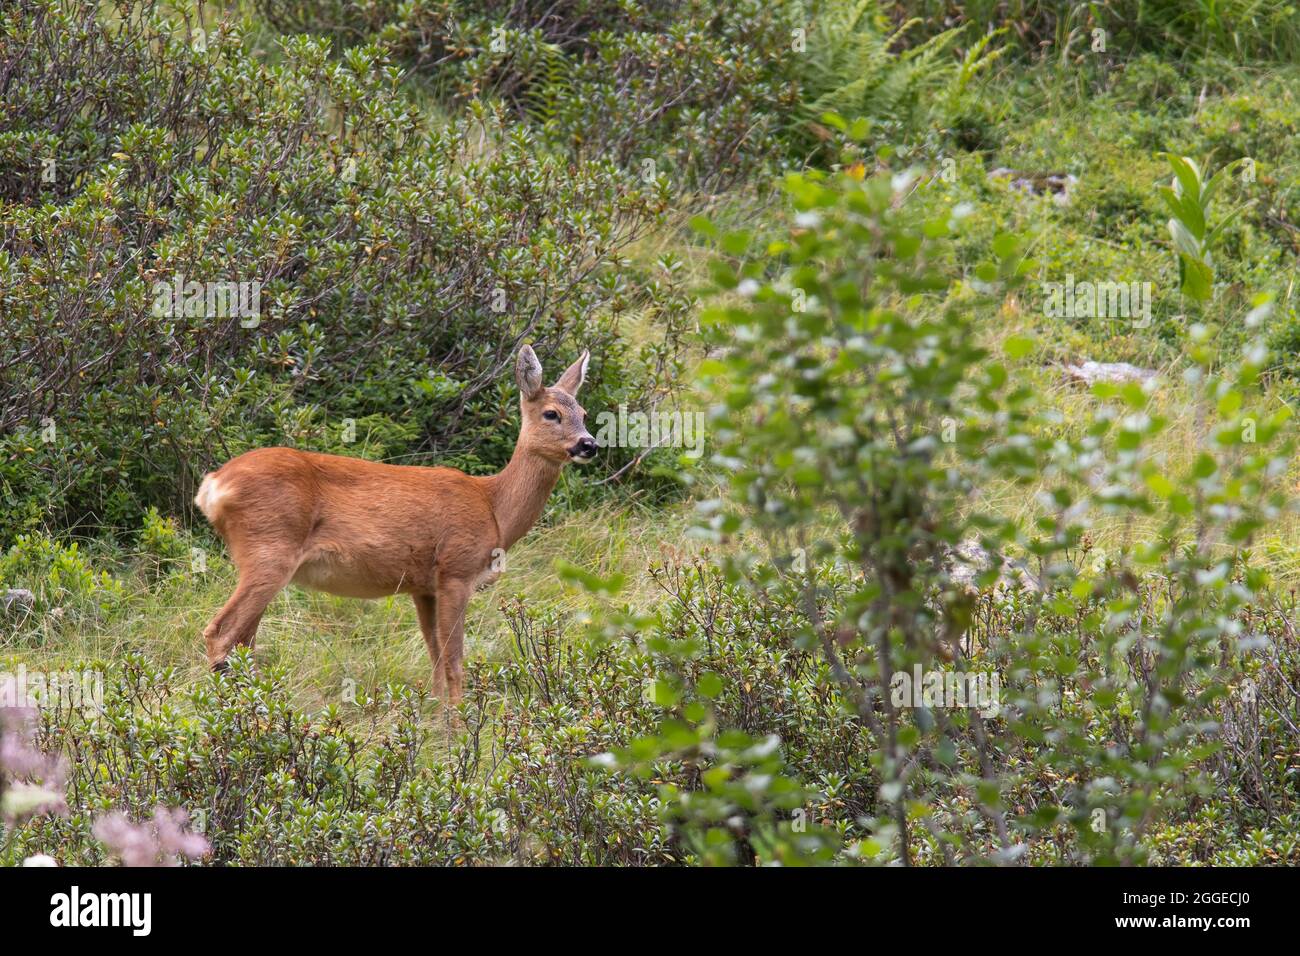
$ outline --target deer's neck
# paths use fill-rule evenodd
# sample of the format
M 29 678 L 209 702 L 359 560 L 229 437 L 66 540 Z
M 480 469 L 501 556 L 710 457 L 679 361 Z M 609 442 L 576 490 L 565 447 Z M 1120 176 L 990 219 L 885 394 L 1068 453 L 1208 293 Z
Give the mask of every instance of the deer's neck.
M 488 494 L 502 539 L 503 548 L 508 549 L 528 531 L 540 516 L 545 504 L 557 481 L 562 466 L 532 453 L 517 445 L 510 461 L 502 471 L 486 480 Z

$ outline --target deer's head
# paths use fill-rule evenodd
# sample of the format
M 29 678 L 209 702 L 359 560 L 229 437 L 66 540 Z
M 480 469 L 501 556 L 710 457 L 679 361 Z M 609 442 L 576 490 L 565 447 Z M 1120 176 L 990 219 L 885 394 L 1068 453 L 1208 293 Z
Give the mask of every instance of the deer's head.
M 516 368 L 516 378 L 521 391 L 522 420 L 519 443 L 529 451 L 554 462 L 589 462 L 597 452 L 596 442 L 585 426 L 585 411 L 577 402 L 576 395 L 584 380 L 590 354 L 586 350 L 550 387 L 544 386 L 542 366 L 530 345 L 524 345 L 519 352 Z

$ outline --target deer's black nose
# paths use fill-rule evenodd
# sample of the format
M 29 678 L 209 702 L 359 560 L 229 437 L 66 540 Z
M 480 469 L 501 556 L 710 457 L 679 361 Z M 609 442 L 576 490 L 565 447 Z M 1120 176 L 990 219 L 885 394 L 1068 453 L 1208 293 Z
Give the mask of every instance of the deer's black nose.
M 571 454 L 576 457 L 587 458 L 595 457 L 598 447 L 594 439 L 588 436 L 580 439 L 571 451 Z

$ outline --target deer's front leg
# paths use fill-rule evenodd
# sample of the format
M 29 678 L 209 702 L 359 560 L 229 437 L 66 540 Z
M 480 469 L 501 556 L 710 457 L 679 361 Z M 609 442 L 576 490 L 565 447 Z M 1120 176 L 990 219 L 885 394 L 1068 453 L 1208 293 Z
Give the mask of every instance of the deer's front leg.
M 434 595 L 417 594 L 412 596 L 416 607 L 422 636 L 426 644 L 433 670 L 431 692 L 433 696 L 441 698 L 444 692 L 441 682 L 442 670 L 436 631 L 436 603 Z
M 453 707 L 461 703 L 463 686 L 463 647 L 465 610 L 473 589 L 472 582 L 460 579 L 440 580 L 437 588 L 435 604 L 437 656 L 433 658 L 435 687 L 440 684 L 446 689 L 448 701 Z

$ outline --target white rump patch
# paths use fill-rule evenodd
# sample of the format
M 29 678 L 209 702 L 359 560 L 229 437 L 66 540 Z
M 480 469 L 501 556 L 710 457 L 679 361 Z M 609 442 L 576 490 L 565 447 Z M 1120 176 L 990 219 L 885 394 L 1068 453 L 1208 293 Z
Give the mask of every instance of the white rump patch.
M 213 474 L 208 474 L 203 480 L 195 499 L 195 503 L 205 515 L 210 523 L 215 521 L 219 504 L 225 492 Z

